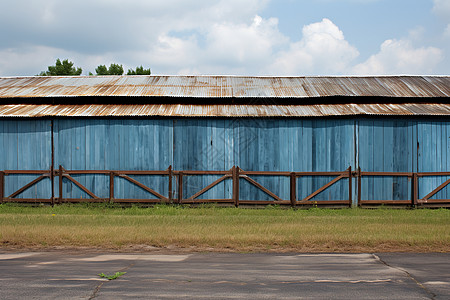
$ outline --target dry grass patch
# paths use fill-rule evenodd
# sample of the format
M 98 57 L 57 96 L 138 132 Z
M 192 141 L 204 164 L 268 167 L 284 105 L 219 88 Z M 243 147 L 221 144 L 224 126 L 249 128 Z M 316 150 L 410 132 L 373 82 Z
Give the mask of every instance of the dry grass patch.
M 441 209 L 435 210 L 420 209 L 408 210 L 378 209 L 374 210 L 348 209 L 337 210 L 321 209 L 300 210 L 271 208 L 261 209 L 220 208 L 212 206 L 189 208 L 178 206 L 157 206 L 149 208 L 123 208 L 104 205 L 64 205 L 53 207 L 27 207 L 11 205 L 0 205 L 0 243 L 5 247 L 25 248 L 74 247 L 88 247 L 124 250 L 132 248 L 137 245 L 146 245 L 159 248 L 170 247 L 200 251 L 291 251 L 324 252 L 368 252 L 391 251 L 450 252 L 450 210 Z

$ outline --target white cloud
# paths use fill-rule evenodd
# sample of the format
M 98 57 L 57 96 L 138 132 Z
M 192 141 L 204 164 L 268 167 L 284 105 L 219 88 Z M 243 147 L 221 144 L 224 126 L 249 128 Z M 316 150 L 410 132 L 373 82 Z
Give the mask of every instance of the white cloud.
M 54 62 L 57 58 L 53 59 L 55 53 L 59 52 L 65 56 L 63 57 L 70 57 L 71 53 L 50 47 L 40 46 L 25 46 L 27 47 L 2 49 L 0 52 L 0 76 L 14 76 L 28 73 L 30 69 L 36 70 L 34 74 L 28 74 L 31 75 L 35 75 L 43 71 L 47 71 L 42 66 L 47 66 Z
M 26 0 L 17 0 L 8 4 L 7 9 L 0 10 L 0 35 L 2 39 L 0 46 L 0 52 L 9 53 L 10 60 L 0 59 L 3 63 L 0 70 L 1 75 L 13 70 L 13 74 L 20 72 L 29 75 L 36 73 L 30 65 L 28 71 L 14 68 L 21 63 L 14 61 L 43 55 L 46 62 L 51 53 L 61 58 L 68 53 L 78 53 L 83 60 L 77 60 L 76 64 L 87 62 L 96 62 L 99 57 L 105 58 L 98 63 L 107 64 L 110 58 L 116 58 L 114 62 L 129 67 L 149 63 L 153 66 L 173 66 L 169 69 L 161 68 L 160 72 L 172 72 L 184 69 L 188 69 L 200 60 L 204 60 L 205 48 L 220 44 L 220 40 L 214 40 L 214 33 L 225 35 L 228 29 L 242 31 L 249 30 L 247 24 L 270 0 L 213 0 L 209 1 L 195 0 L 190 1 L 178 0 L 129 0 L 125 5 L 123 0 L 66 0 L 62 6 L 57 0 L 44 0 L 37 2 Z M 47 53 L 36 51 L 40 44 L 53 50 Z M 234 50 L 250 57 L 247 50 L 243 50 L 239 47 Z M 96 65 L 89 65 L 82 68 L 92 72 Z M 261 26 L 265 26 L 272 21 L 262 20 Z M 55 61 L 50 62 L 38 67 L 38 71 Z M 216 60 L 225 58 L 216 52 Z M 257 30 L 262 37 L 264 29 Z M 253 38 L 251 31 L 246 37 Z M 210 53 L 210 59 L 214 58 L 214 53 Z M 207 39 L 208 45 L 201 44 Z M 239 35 L 234 41 L 240 40 Z
M 433 12 L 437 15 L 444 18 L 449 24 L 450 22 L 450 1 L 448 0 L 433 0 L 434 4 L 433 8 Z
M 198 65 L 202 50 L 199 47 L 196 39 L 194 36 L 183 39 L 170 36 L 163 34 L 158 39 L 158 41 L 152 49 L 147 52 L 143 52 L 138 56 L 141 61 L 147 62 L 155 69 L 162 69 L 169 73 L 173 74 L 178 73 L 181 68 L 187 68 Z
M 105 48 L 120 50 L 142 48 L 157 40 L 160 35 L 176 31 L 201 30 L 208 29 L 212 24 L 226 22 L 237 23 L 244 22 L 252 18 L 256 12 L 265 6 L 268 0 L 212 0 L 208 1 L 196 0 L 187 1 L 181 0 L 130 0 L 125 2 L 121 0 L 65 0 L 63 6 L 56 0 L 31 1 L 27 0 L 16 0 L 0 11 L 0 34 L 2 41 L 0 48 L 11 48 L 24 41 L 43 44 L 53 47 L 91 54 L 103 52 Z
M 303 27 L 303 36 L 300 41 L 291 44 L 288 51 L 284 51 L 279 54 L 269 70 L 278 74 L 301 75 L 316 73 L 341 73 L 346 71 L 349 67 L 351 63 L 359 54 L 358 50 L 347 42 L 342 31 L 332 22 L 328 19 L 324 19 L 320 22 L 311 24 Z
M 317 72 L 339 74 L 347 71 L 351 66 L 351 62 L 359 55 L 358 50 L 346 41 L 343 34 L 336 25 L 327 19 L 303 27 L 303 38 L 297 42 L 292 42 L 278 30 L 278 19 L 266 19 L 256 16 L 250 24 L 242 23 L 238 24 L 228 23 L 214 24 L 204 35 L 204 45 L 200 45 L 197 38 L 193 37 L 185 38 L 178 38 L 167 35 L 160 36 L 158 44 L 151 51 L 148 56 L 153 58 L 152 64 L 159 68 L 179 73 L 226 74 L 281 75 L 303 75 Z M 280 49 L 288 49 L 286 52 Z
M 397 40 L 386 40 L 381 46 L 380 52 L 371 56 L 366 62 L 356 65 L 353 69 L 353 73 L 357 74 L 370 75 L 395 74 L 420 74 L 431 73 L 433 70 L 443 58 L 443 52 L 439 48 L 429 47 L 414 48 L 411 42 L 405 39 Z
M 269 65 L 276 47 L 288 43 L 288 39 L 278 31 L 278 20 L 273 18 L 266 20 L 256 15 L 250 24 L 242 23 L 237 24 L 228 22 L 213 25 L 200 36 L 193 35 L 187 38 L 180 38 L 164 34 L 160 36 L 156 45 L 149 50 L 148 56 L 152 61 L 151 63 L 163 69 L 178 73 L 184 73 L 188 72 L 210 74 L 228 74 L 237 73 L 258 74 L 262 66 Z
M 344 74 L 356 71 L 364 73 L 369 72 L 382 74 L 395 72 L 404 73 L 417 70 L 422 73 L 433 68 L 443 56 L 442 50 L 430 47 L 414 48 L 410 42 L 423 42 L 424 29 L 419 26 L 412 30 L 408 38 L 383 43 L 381 51 L 355 67 L 360 52 L 346 40 L 340 28 L 329 19 L 303 26 L 302 33 L 295 41 L 280 32 L 277 18 L 262 18 L 257 15 L 271 0 L 213 0 L 209 1 L 195 0 L 128 0 L 125 6 L 123 0 L 66 0 L 62 6 L 57 0 L 30 1 L 26 0 L 15 0 L 8 4 L 7 9 L 0 10 L 0 35 L 2 39 L 0 46 L 0 75 L 34 75 L 44 70 L 58 58 L 72 60 L 78 66 L 83 68 L 83 74 L 94 71 L 99 64 L 119 63 L 124 65 L 124 69 L 140 66 L 150 67 L 155 74 L 224 74 L 279 75 Z M 435 11 L 442 16 L 450 16 L 449 1 L 435 0 Z M 348 2 L 370 2 L 373 0 L 344 0 Z M 450 24 L 447 28 L 447 36 L 450 37 Z
M 215 61 L 224 60 L 228 60 L 228 62 L 237 65 L 248 64 L 252 65 L 256 63 L 265 62 L 271 57 L 274 47 L 281 44 L 285 43 L 289 40 L 278 31 L 278 20 L 273 18 L 266 20 L 256 15 L 251 25 L 241 24 L 231 24 L 227 23 L 214 25 L 207 34 L 207 41 L 208 45 L 206 50 L 210 59 Z
M 108 64 L 116 62 L 114 53 L 105 53 L 101 55 L 86 55 L 75 52 L 57 48 L 44 46 L 22 45 L 21 47 L 4 49 L 0 50 L 0 76 L 11 76 L 36 75 L 43 71 L 47 71 L 47 66 L 54 65 L 56 59 L 68 59 L 73 62 L 75 67 L 81 67 L 83 70 L 83 75 L 88 75 L 89 71 L 94 72 L 95 66 L 102 64 Z M 85 66 L 92 66 L 91 70 Z

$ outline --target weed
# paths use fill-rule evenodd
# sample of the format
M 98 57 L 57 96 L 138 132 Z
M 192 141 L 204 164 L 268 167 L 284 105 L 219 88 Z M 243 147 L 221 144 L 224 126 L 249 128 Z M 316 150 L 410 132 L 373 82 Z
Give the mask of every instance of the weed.
M 103 273 L 98 274 L 101 278 L 105 278 L 109 280 L 114 280 L 123 275 L 127 273 L 125 272 L 116 272 L 115 274 L 111 275 L 107 275 Z

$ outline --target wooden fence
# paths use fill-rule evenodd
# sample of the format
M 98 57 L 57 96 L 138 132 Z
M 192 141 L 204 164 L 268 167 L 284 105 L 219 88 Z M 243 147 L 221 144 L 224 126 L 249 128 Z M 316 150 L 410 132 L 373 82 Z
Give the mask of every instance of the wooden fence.
M 172 203 L 183 204 L 206 203 L 228 203 L 236 206 L 243 205 L 264 205 L 273 204 L 297 206 L 346 206 L 351 207 L 353 203 L 352 194 L 357 193 L 357 206 L 378 205 L 394 205 L 419 206 L 431 204 L 435 206 L 450 206 L 450 199 L 429 199 L 450 184 L 450 178 L 432 190 L 425 196 L 419 199 L 419 179 L 429 176 L 450 176 L 450 172 L 428 172 L 424 173 L 404 172 L 364 172 L 359 169 L 353 172 L 351 167 L 341 172 L 281 172 L 259 171 L 246 171 L 236 166 L 226 171 L 175 171 L 170 165 L 165 171 L 130 171 L 108 170 L 67 170 L 60 166 L 54 170 L 10 170 L 0 171 L 0 202 L 14 202 L 47 203 L 56 204 L 68 202 L 72 203 L 79 202 L 147 203 Z M 362 178 L 367 177 L 387 177 L 406 177 L 411 183 L 411 199 L 391 200 L 392 199 L 374 200 L 362 199 Z M 109 197 L 99 197 L 74 178 L 73 175 L 89 175 L 101 175 L 109 177 Z M 119 177 L 153 195 L 154 198 L 121 198 L 115 197 L 115 177 Z M 289 178 L 289 199 L 284 199 L 265 187 L 254 178 L 256 176 L 269 176 Z M 333 179 L 303 198 L 298 198 L 297 193 L 299 187 L 297 183 L 299 178 L 304 176 L 313 177 L 334 177 Z M 204 176 L 211 175 L 221 176 L 189 197 L 185 197 L 184 181 L 187 176 Z M 341 180 L 346 180 L 348 185 L 348 198 L 343 200 L 328 200 L 316 201 L 314 198 Z M 51 195 L 47 198 L 18 198 L 22 193 L 48 177 L 51 182 Z M 263 192 L 274 200 L 240 200 L 240 190 L 239 186 L 242 179 Z M 199 199 L 200 196 L 224 181 L 231 181 L 232 190 L 231 198 L 221 199 Z M 5 195 L 5 187 L 8 175 L 34 175 L 38 176 L 9 195 Z M 163 176 L 168 178 L 167 191 L 158 191 L 132 177 L 137 175 L 142 176 Z M 64 179 L 86 193 L 90 198 L 69 198 L 64 195 L 63 183 Z M 355 190 L 352 185 L 354 178 L 358 182 Z M 176 190 L 176 197 L 173 196 Z

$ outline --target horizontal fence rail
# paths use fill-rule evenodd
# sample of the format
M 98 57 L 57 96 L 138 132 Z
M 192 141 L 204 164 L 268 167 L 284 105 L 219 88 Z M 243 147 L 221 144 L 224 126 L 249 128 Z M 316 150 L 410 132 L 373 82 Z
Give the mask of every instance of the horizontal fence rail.
M 396 205 L 419 206 L 423 205 L 446 206 L 450 205 L 450 199 L 430 199 L 444 189 L 450 184 L 450 172 L 365 172 L 358 168 L 355 172 L 350 168 L 340 172 L 294 172 L 246 171 L 236 166 L 224 171 L 201 171 L 191 170 L 183 171 L 173 170 L 171 165 L 165 170 L 124 171 L 120 170 L 67 170 L 61 166 L 54 170 L 8 170 L 0 171 L 0 202 L 52 203 L 51 204 L 83 202 L 147 203 L 171 203 L 184 204 L 207 203 L 226 203 L 237 206 L 242 205 L 269 205 L 314 206 L 318 205 L 339 206 L 352 206 L 353 202 L 352 194 L 356 192 L 358 206 L 375 205 Z M 362 199 L 363 193 L 368 193 L 362 182 L 368 178 L 387 178 L 407 178 L 408 191 L 402 191 L 402 195 L 411 195 L 405 199 L 382 199 L 376 200 Z M 108 195 L 99 196 L 74 176 L 106 176 Z M 286 178 L 289 187 L 288 196 L 283 197 L 265 186 L 255 177 L 271 177 Z M 344 181 L 348 192 L 346 199 L 314 200 L 316 196 L 327 190 L 340 181 Z M 22 193 L 44 180 L 50 180 L 52 189 L 51 194 L 48 198 L 37 197 L 33 198 L 19 197 Z M 117 197 L 115 182 L 119 179 L 144 191 L 148 197 Z M 298 182 L 301 177 L 315 178 L 320 177 L 332 177 L 334 178 L 319 187 L 307 192 L 307 196 L 299 197 L 299 191 L 304 192 Z M 273 200 L 245 200 L 240 198 L 240 182 L 246 182 Z M 186 196 L 186 179 L 200 176 L 221 176 L 198 189 L 190 196 Z M 7 195 L 8 177 L 12 175 L 16 176 L 24 175 L 37 177 Z M 229 197 L 208 199 L 200 197 L 218 185 L 229 182 Z M 150 176 L 167 178 L 167 182 L 163 184 L 165 190 L 158 190 L 147 183 L 147 185 L 132 176 Z M 424 197 L 419 197 L 419 186 L 422 179 L 429 177 L 443 177 L 442 182 L 428 191 L 423 191 Z M 64 185 L 82 191 L 86 197 L 77 198 L 66 196 L 64 190 Z M 357 187 L 353 189 L 353 179 L 357 179 Z M 373 183 L 371 188 L 378 189 L 377 183 Z
M 368 205 L 372 204 L 379 205 L 410 205 L 414 204 L 414 199 L 399 199 L 401 200 L 388 199 L 372 200 L 362 199 L 362 182 L 364 177 L 382 178 L 389 177 L 406 177 L 410 182 L 413 178 L 415 173 L 409 172 L 362 172 L 360 168 L 357 169 L 356 175 L 358 183 L 358 189 L 357 187 L 358 195 L 358 206 Z
M 70 171 L 66 170 L 61 166 L 59 166 L 59 170 L 55 172 L 55 176 L 59 177 L 59 196 L 57 201 L 60 203 L 67 202 L 101 202 L 110 201 L 119 202 L 123 203 L 127 202 L 134 203 L 158 203 L 165 202 L 167 203 L 172 202 L 172 180 L 173 174 L 171 166 L 166 171 L 122 171 L 100 170 L 74 170 Z M 72 175 L 87 175 L 85 174 L 109 176 L 109 196 L 106 198 L 102 198 L 97 196 L 92 192 L 71 176 Z M 156 197 L 158 199 L 150 199 L 116 198 L 114 193 L 115 189 L 115 177 L 120 177 L 146 191 Z M 169 177 L 169 184 L 168 186 L 169 194 L 168 198 L 162 195 L 153 189 L 143 184 L 129 175 L 139 175 L 146 176 L 156 175 Z M 66 198 L 63 194 L 63 178 L 65 178 L 86 193 L 91 198 Z
M 429 199 L 442 190 L 450 184 L 450 179 L 448 179 L 431 191 L 425 196 L 419 199 L 419 179 L 429 177 L 450 177 L 450 172 L 420 172 L 414 174 L 414 194 L 413 201 L 414 205 L 433 204 L 441 204 L 445 203 L 450 204 L 450 199 Z
M 16 198 L 16 197 L 43 180 L 47 178 L 51 180 L 52 176 L 51 170 L 7 170 L 3 171 L 0 171 L 0 203 L 7 202 L 28 202 L 35 203 L 33 202 L 46 203 L 54 203 L 51 195 L 47 198 L 33 197 L 35 198 Z M 34 175 L 38 177 L 23 186 L 7 196 L 5 187 L 6 178 L 10 175 Z

